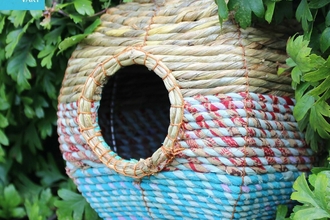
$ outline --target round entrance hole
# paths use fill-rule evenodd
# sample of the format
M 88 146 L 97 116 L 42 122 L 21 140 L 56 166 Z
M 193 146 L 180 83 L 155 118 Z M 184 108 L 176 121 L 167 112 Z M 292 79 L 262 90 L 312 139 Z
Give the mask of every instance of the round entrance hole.
M 125 159 L 137 159 L 150 157 L 162 144 L 167 134 L 170 121 L 169 118 L 170 102 L 168 96 L 168 92 L 161 78 L 152 71 L 149 71 L 147 67 L 140 65 L 133 65 L 122 68 L 109 78 L 102 90 L 102 95 L 98 112 L 98 123 L 101 129 L 102 136 L 108 145 L 121 157 Z

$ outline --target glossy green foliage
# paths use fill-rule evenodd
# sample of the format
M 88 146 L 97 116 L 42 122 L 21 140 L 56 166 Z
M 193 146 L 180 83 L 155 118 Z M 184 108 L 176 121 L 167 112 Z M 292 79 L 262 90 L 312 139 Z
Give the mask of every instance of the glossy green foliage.
M 78 219 L 74 216 L 84 216 L 88 219 L 96 219 L 96 214 L 80 195 L 79 200 L 82 207 L 73 212 L 67 212 L 66 204 L 72 202 L 74 205 L 74 200 L 66 198 L 61 192 L 65 192 L 69 195 L 76 195 L 76 189 L 68 183 L 69 179 L 64 172 L 64 163 L 58 147 L 56 125 L 57 98 L 68 60 L 75 46 L 100 24 L 99 16 L 104 13 L 107 8 L 120 2 L 105 0 L 96 1 L 86 0 L 58 0 L 54 1 L 46 0 L 47 8 L 43 11 L 0 11 L 0 63 L 0 219 L 18 219 L 22 218 L 35 219 L 53 219 L 58 213 L 67 213 L 56 217 L 60 219 Z

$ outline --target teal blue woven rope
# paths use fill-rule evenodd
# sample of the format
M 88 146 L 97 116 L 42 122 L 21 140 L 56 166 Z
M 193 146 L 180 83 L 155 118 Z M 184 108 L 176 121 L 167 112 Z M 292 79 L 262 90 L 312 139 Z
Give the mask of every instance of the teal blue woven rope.
M 244 176 L 245 185 L 242 187 L 243 191 L 240 196 L 240 186 L 242 182 L 242 177 L 226 175 L 221 175 L 213 173 L 198 173 L 191 171 L 180 171 L 162 172 L 149 178 L 144 178 L 141 183 L 136 182 L 131 178 L 119 175 L 105 167 L 91 168 L 82 170 L 78 169 L 72 175 L 80 191 L 102 218 L 117 219 L 132 219 L 131 213 L 134 213 L 135 219 L 143 219 L 143 217 L 149 217 L 152 219 L 163 219 L 165 215 L 167 219 L 180 219 L 184 218 L 203 219 L 230 219 L 234 210 L 233 206 L 239 197 L 235 210 L 234 219 L 254 218 L 261 219 L 272 219 L 276 210 L 276 206 L 281 203 L 285 204 L 290 203 L 290 195 L 292 191 L 293 180 L 301 173 L 288 171 L 290 172 L 268 174 L 253 176 Z M 266 210 L 261 213 L 260 210 Z

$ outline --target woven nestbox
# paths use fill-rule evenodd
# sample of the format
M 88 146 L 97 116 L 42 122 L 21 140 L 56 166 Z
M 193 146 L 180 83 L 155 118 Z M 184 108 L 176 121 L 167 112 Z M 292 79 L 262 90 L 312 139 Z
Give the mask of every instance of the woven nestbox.
M 277 76 L 277 68 L 286 61 L 285 47 L 287 36 L 285 28 L 252 27 L 242 30 L 231 18 L 220 26 L 214 0 L 177 0 L 155 1 L 144 0 L 120 5 L 110 9 L 101 18 L 102 24 L 78 46 L 68 63 L 59 98 L 58 113 L 58 128 L 60 148 L 66 161 L 66 170 L 82 194 L 103 219 L 274 219 L 277 205 L 290 203 L 293 182 L 301 173 L 310 171 L 312 160 L 312 151 L 308 148 L 292 114 L 294 103 L 290 77 L 285 75 Z

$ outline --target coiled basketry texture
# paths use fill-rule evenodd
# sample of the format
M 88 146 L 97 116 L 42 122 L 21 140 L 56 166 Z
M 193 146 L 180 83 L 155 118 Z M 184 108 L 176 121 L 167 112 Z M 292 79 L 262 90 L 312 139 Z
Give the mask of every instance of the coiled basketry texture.
M 288 28 L 253 27 L 242 29 L 230 19 L 220 25 L 214 0 L 179 0 L 151 1 L 145 0 L 120 5 L 110 9 L 101 18 L 102 24 L 77 47 L 68 63 L 59 98 L 58 113 L 58 128 L 60 148 L 66 161 L 66 170 L 82 194 L 103 219 L 274 219 L 277 204 L 289 204 L 293 181 L 303 172 L 309 172 L 313 163 L 312 151 L 308 148 L 292 114 L 294 103 L 290 77 L 286 75 L 277 76 L 277 70 L 286 60 L 285 47 Z

